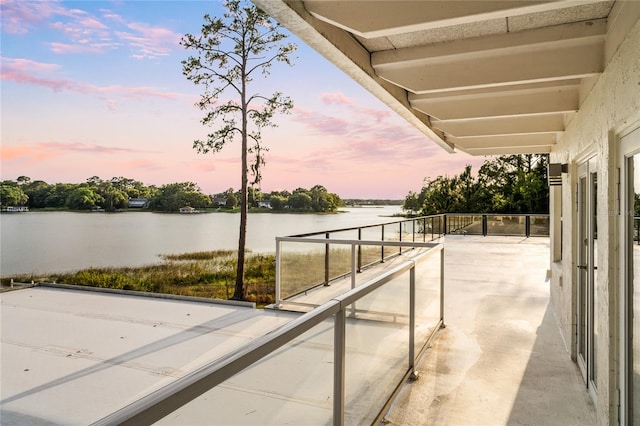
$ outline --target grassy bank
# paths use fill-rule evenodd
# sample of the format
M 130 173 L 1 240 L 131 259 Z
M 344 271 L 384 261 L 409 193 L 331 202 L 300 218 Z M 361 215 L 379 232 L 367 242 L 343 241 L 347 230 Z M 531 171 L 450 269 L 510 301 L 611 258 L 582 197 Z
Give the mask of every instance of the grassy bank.
M 234 288 L 237 261 L 235 251 L 227 250 L 220 250 L 167 255 L 162 255 L 160 263 L 138 267 L 120 267 L 90 268 L 68 273 L 7 276 L 1 279 L 3 288 L 9 287 L 12 278 L 16 283 L 47 282 L 75 285 L 200 297 L 226 300 L 232 297 Z M 310 289 L 323 283 L 325 278 L 325 254 L 323 245 L 306 251 L 287 250 L 282 253 L 281 282 L 281 292 L 283 297 L 288 297 Z M 246 257 L 245 274 L 245 282 L 248 290 L 247 301 L 255 302 L 258 307 L 273 303 L 275 299 L 275 256 L 271 254 L 260 254 L 248 252 Z M 351 273 L 351 249 L 344 247 L 331 247 L 329 259 L 329 280 Z M 363 266 L 380 260 L 381 247 L 363 246 L 360 255 Z M 397 249 L 388 248 L 385 252 L 385 257 L 397 252 Z
M 67 284 L 181 295 L 222 299 L 228 299 L 232 296 L 235 283 L 236 260 L 234 251 L 209 251 L 161 256 L 161 263 L 139 267 L 104 268 L 90 268 L 70 273 L 53 274 L 23 275 L 2 278 L 2 286 L 8 286 L 12 278 L 15 282 L 54 282 Z M 248 300 L 262 306 L 274 302 L 275 274 L 275 259 L 273 255 L 247 253 L 244 279 L 248 289 Z

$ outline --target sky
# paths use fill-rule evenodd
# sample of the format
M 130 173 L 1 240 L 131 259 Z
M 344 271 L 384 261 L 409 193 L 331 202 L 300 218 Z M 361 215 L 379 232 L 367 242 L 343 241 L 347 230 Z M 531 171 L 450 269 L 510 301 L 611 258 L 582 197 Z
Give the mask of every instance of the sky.
M 202 88 L 185 79 L 180 62 L 192 54 L 178 43 L 184 34 L 199 34 L 205 12 L 220 17 L 224 10 L 219 1 L 54 1 L 0 0 L 1 37 L 0 100 L 0 179 L 13 180 L 22 175 L 52 183 L 80 183 L 93 176 L 108 179 L 122 176 L 156 186 L 177 182 L 195 181 L 206 194 L 240 188 L 240 141 L 235 141 L 216 154 L 199 154 L 192 148 L 193 142 L 215 129 L 201 125 L 204 112 L 196 107 Z M 425 178 L 459 174 L 467 163 L 477 169 L 484 159 L 460 153 L 448 154 L 292 34 L 287 40 L 298 44 L 292 66 L 277 65 L 266 79 L 256 78 L 254 91 L 267 95 L 280 90 L 295 102 L 290 114 L 276 117 L 277 128 L 263 130 L 262 139 L 268 149 L 261 188 L 265 192 L 321 185 L 344 198 L 403 199 L 409 191 L 419 191 Z

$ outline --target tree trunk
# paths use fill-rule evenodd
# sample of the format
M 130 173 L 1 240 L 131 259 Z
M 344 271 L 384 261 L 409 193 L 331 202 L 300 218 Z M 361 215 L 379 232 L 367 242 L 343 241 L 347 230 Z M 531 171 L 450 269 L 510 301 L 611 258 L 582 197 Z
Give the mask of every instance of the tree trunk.
M 236 280 L 233 298 L 235 300 L 246 300 L 246 290 L 244 280 L 245 248 L 246 244 L 247 215 L 248 211 L 248 202 L 247 185 L 248 181 L 247 170 L 247 145 L 246 138 L 243 136 L 242 147 L 242 180 L 241 189 L 240 218 L 239 238 L 237 260 L 237 269 Z
M 235 300 L 246 300 L 246 289 L 244 283 L 245 246 L 246 244 L 247 212 L 246 178 L 246 170 L 243 174 L 242 194 L 241 203 L 241 212 L 238 249 L 237 264 L 237 269 L 236 280 L 233 298 Z M 247 156 L 243 151 L 243 157 Z M 246 163 L 244 159 L 242 163 Z
M 245 253 L 248 207 L 248 152 L 247 119 L 247 112 L 248 106 L 246 100 L 246 76 L 243 74 L 246 69 L 246 59 L 242 67 L 243 72 L 242 77 L 241 102 L 242 114 L 242 126 L 241 133 L 242 144 L 241 153 L 242 159 L 241 164 L 242 172 L 240 214 L 241 212 L 239 235 L 237 271 L 233 300 L 246 300 L 247 293 L 244 280 Z

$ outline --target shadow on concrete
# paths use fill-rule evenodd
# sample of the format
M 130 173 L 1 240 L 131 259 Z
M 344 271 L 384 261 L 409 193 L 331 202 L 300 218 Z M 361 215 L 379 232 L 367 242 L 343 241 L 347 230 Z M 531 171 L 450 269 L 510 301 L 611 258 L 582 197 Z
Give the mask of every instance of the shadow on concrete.
M 531 350 L 531 354 L 523 375 L 508 421 L 512 425 L 529 425 L 533 424 L 556 425 L 596 425 L 596 420 L 594 408 L 577 365 L 571 359 L 564 346 L 550 302 L 546 308 L 542 321 L 537 329 L 535 342 Z

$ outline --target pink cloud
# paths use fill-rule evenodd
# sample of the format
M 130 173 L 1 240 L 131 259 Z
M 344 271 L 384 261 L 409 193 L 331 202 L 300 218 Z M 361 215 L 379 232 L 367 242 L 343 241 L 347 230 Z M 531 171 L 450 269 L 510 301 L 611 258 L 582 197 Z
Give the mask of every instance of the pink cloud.
M 126 169 L 139 169 L 152 170 L 156 170 L 164 168 L 156 162 L 148 159 L 135 159 L 118 163 L 117 165 Z
M 138 150 L 130 148 L 117 147 L 83 143 L 77 142 L 73 143 L 53 142 L 41 142 L 37 144 L 37 146 L 46 150 L 50 150 L 58 152 L 78 152 L 87 153 L 110 154 L 141 152 L 143 152 Z
M 351 123 L 347 120 L 330 116 L 319 112 L 309 111 L 299 107 L 294 107 L 293 114 L 294 120 L 303 124 L 309 128 L 314 130 L 316 134 L 328 135 L 332 136 L 341 135 L 346 135 L 350 133 L 349 127 Z
M 128 22 L 120 16 L 106 9 L 100 9 L 101 16 L 94 16 L 83 10 L 65 8 L 62 3 L 51 1 L 28 1 L 0 0 L 2 23 L 2 31 L 14 34 L 25 34 L 46 24 L 61 33 L 67 40 L 48 43 L 53 53 L 61 54 L 102 53 L 107 50 L 127 46 L 132 52 L 131 57 L 138 59 L 151 59 L 167 55 L 173 50 L 179 48 L 180 35 L 168 29 L 137 22 Z M 108 25 L 102 20 L 108 20 L 113 26 Z M 57 21 L 49 23 L 53 18 Z
M 335 93 L 324 93 L 320 95 L 320 100 L 327 105 L 340 104 L 348 105 L 352 104 L 352 100 L 347 97 L 341 92 Z
M 60 66 L 53 64 L 40 63 L 24 59 L 2 58 L 2 70 L 1 79 L 4 80 L 22 84 L 28 84 L 45 87 L 55 92 L 66 91 L 94 95 L 101 97 L 108 94 L 114 95 L 126 98 L 135 98 L 139 99 L 148 98 L 175 99 L 181 95 L 176 93 L 163 92 L 151 87 L 125 87 L 117 85 L 107 86 L 101 87 L 82 82 L 51 76 Z M 110 109 L 114 106 L 114 102 L 110 102 Z
M 61 155 L 63 154 L 44 150 L 40 150 L 37 146 L 2 146 L 0 149 L 0 159 L 3 161 L 25 161 L 28 163 L 34 163 L 38 162 Z
M 167 29 L 158 27 L 152 27 L 146 24 L 133 22 L 128 25 L 128 28 L 134 32 L 121 32 L 115 33 L 121 38 L 128 41 L 130 45 L 136 52 L 131 56 L 137 59 L 150 58 L 169 55 L 170 51 L 179 45 L 180 35 Z
M 357 162 L 368 162 L 374 159 L 402 161 L 420 156 L 427 156 L 438 148 L 430 142 L 428 138 L 411 127 L 399 125 L 393 121 L 382 120 L 378 117 L 386 117 L 386 110 L 379 115 L 371 114 L 355 117 L 347 117 L 343 114 L 338 118 L 324 113 L 295 108 L 294 120 L 313 130 L 313 134 L 326 137 L 330 145 L 324 143 L 324 148 L 314 151 L 312 158 L 333 157 L 338 157 Z M 362 109 L 356 108 L 359 114 Z
M 4 161 L 24 161 L 28 163 L 36 163 L 48 159 L 72 153 L 109 155 L 126 154 L 146 152 L 130 148 L 107 146 L 102 145 L 76 142 L 72 143 L 52 142 L 41 142 L 28 146 L 21 146 L 3 145 L 0 149 L 0 158 Z
M 46 22 L 50 17 L 64 13 L 64 9 L 57 2 L 49 1 L 28 1 L 6 0 L 0 0 L 2 31 L 13 34 L 27 34 L 32 28 L 40 26 L 42 22 Z
M 49 43 L 52 52 L 60 54 L 68 54 L 91 53 L 101 53 L 105 46 L 104 44 L 100 45 L 76 44 L 68 44 L 56 42 Z

